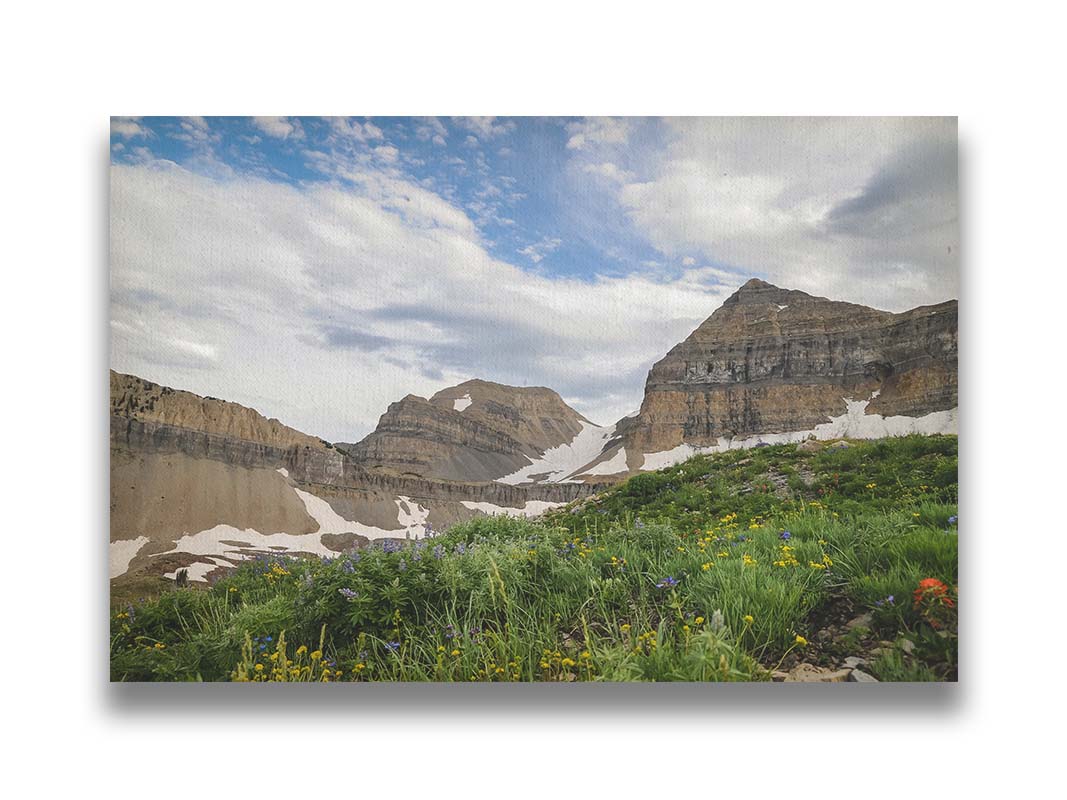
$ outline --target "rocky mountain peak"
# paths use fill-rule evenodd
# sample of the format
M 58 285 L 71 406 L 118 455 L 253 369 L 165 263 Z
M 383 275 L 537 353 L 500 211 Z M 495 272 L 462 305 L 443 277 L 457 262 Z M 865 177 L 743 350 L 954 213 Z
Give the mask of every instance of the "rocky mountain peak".
M 441 390 L 428 399 L 410 395 L 390 406 L 374 431 L 355 445 L 340 445 L 369 467 L 450 480 L 491 480 L 514 472 L 551 449 L 572 441 L 590 422 L 565 403 L 558 393 L 545 387 L 517 387 L 479 379 L 473 379 Z
M 687 338 L 650 369 L 640 413 L 621 422 L 618 428 L 628 452 L 660 453 L 684 447 L 716 447 L 747 438 L 809 431 L 847 413 L 850 401 L 863 402 L 867 414 L 915 419 L 937 412 L 949 412 L 957 406 L 957 302 L 916 308 L 899 314 L 815 296 L 751 278 Z

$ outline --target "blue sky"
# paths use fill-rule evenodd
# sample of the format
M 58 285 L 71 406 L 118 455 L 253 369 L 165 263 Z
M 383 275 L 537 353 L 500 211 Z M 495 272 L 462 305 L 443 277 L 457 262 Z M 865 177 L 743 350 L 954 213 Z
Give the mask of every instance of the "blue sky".
M 244 403 L 324 439 L 353 441 L 371 430 L 388 403 L 410 392 L 425 395 L 470 377 L 554 388 L 583 414 L 604 425 L 637 408 L 646 370 L 751 276 L 783 286 L 896 311 L 957 295 L 956 127 L 952 119 L 582 118 L 114 118 L 111 122 L 112 364 L 151 380 Z
M 491 255 L 547 274 L 589 278 L 597 274 L 643 269 L 662 259 L 659 252 L 607 208 L 598 208 L 581 197 L 587 181 L 568 168 L 576 148 L 567 148 L 577 121 L 557 118 L 425 119 L 402 117 L 347 120 L 344 124 L 363 128 L 362 136 L 339 136 L 337 120 L 309 117 L 267 121 L 244 117 L 218 117 L 210 119 L 208 134 L 181 117 L 153 117 L 134 122 L 145 134 L 133 137 L 112 133 L 113 162 L 138 165 L 147 158 L 168 160 L 216 178 L 242 173 L 297 186 L 337 180 L 335 167 L 340 159 L 360 158 L 393 170 L 466 210 L 476 222 Z M 634 121 L 633 154 L 646 152 L 640 142 L 662 136 L 657 119 Z

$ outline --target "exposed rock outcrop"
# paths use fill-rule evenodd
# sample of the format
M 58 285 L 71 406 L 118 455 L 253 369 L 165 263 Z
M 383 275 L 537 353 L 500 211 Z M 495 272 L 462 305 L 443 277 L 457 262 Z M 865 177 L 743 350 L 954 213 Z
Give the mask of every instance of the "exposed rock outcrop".
M 374 432 L 356 444 L 338 444 L 366 466 L 380 468 L 393 472 L 447 480 L 488 481 L 510 474 L 537 459 L 546 451 L 572 441 L 582 430 L 587 420 L 568 406 L 556 392 L 542 387 L 513 387 L 480 380 L 472 380 L 438 392 L 428 400 L 412 395 L 390 405 Z
M 813 296 L 754 279 L 745 284 L 688 337 L 651 368 L 639 414 L 619 422 L 616 432 L 630 453 L 656 453 L 687 445 L 703 448 L 751 436 L 811 430 L 850 411 L 846 399 L 869 401 L 861 413 L 872 415 L 917 417 L 957 407 L 957 301 L 917 308 L 898 314 Z
M 263 417 L 253 409 L 160 386 L 132 376 L 111 373 L 111 577 L 127 574 L 159 574 L 185 566 L 192 580 L 200 580 L 257 552 L 332 554 L 343 548 L 364 546 L 370 539 L 415 537 L 486 512 L 528 516 L 598 490 L 596 484 L 556 484 L 515 486 L 484 480 L 449 480 L 367 464 L 342 449 Z M 462 388 L 472 389 L 482 400 L 458 403 L 475 413 L 468 417 L 446 407 L 456 401 L 440 396 L 405 404 L 417 407 L 419 413 L 409 421 L 414 432 L 413 452 L 442 453 L 441 462 L 462 467 L 466 452 L 482 470 L 495 462 L 508 471 L 541 453 L 537 447 L 564 438 L 576 414 L 548 390 L 519 390 L 519 403 L 504 405 L 497 390 L 483 391 L 465 384 Z M 435 431 L 452 446 L 435 449 L 427 431 Z M 502 428 L 518 415 L 514 429 L 525 441 L 509 436 Z

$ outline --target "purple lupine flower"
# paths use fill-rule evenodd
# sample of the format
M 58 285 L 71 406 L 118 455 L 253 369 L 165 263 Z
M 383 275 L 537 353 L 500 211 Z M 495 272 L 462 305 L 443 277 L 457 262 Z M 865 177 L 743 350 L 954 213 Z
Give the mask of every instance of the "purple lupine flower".
M 953 515 L 948 518 L 948 523 L 949 525 L 953 525 L 957 524 L 958 520 L 958 515 Z
M 443 557 L 444 553 L 443 547 L 440 545 L 436 545 L 433 550 L 432 554 L 435 560 L 439 560 Z
M 677 580 L 671 576 L 668 576 L 656 584 L 657 588 L 671 588 L 679 584 Z
M 404 558 L 399 559 L 398 570 L 402 572 L 407 571 L 407 564 Z
M 355 591 L 348 588 L 340 588 L 338 591 L 345 599 L 351 602 L 356 600 L 358 597 L 358 593 Z
M 392 652 L 396 652 L 401 644 L 396 641 L 386 643 L 386 648 Z
M 455 552 L 460 555 L 464 555 L 467 549 L 465 542 L 461 542 L 455 547 Z

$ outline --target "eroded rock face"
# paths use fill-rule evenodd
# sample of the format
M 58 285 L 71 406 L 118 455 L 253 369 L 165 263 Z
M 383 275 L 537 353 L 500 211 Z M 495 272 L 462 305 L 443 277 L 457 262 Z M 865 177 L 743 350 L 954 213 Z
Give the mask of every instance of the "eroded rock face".
M 381 468 L 392 472 L 447 480 L 487 481 L 512 473 L 547 450 L 573 440 L 587 420 L 568 406 L 556 392 L 542 387 L 514 387 L 478 380 L 472 380 L 441 391 L 428 400 L 410 395 L 391 405 L 381 418 L 375 431 L 355 445 L 339 444 L 365 466 Z
M 182 430 L 197 431 L 231 439 L 256 443 L 264 446 L 283 449 L 296 445 L 323 447 L 325 442 L 284 425 L 276 419 L 264 417 L 253 409 L 233 403 L 161 386 L 135 376 L 110 371 L 110 410 L 112 418 L 134 419 Z
M 371 539 L 417 537 L 481 513 L 533 514 L 604 488 L 595 484 L 513 486 L 474 478 L 488 469 L 506 472 L 530 461 L 523 453 L 539 454 L 536 443 L 552 442 L 565 435 L 575 414 L 548 390 L 515 390 L 522 395 L 514 405 L 502 404 L 499 392 L 453 386 L 481 399 L 459 402 L 469 417 L 448 408 L 457 402 L 449 397 L 405 398 L 395 418 L 414 434 L 406 439 L 414 456 L 429 455 L 429 464 L 451 464 L 461 479 L 451 480 L 368 465 L 337 447 L 263 417 L 250 408 L 156 385 L 133 376 L 111 373 L 111 575 L 158 574 L 181 567 L 190 568 L 191 580 L 204 580 L 214 569 L 227 567 L 256 552 L 305 552 L 324 555 L 366 545 Z M 518 415 L 517 439 L 500 430 Z M 461 459 L 468 459 L 474 468 L 467 472 Z
M 915 417 L 957 407 L 957 301 L 921 307 L 897 314 L 813 296 L 753 279 L 733 295 L 686 339 L 652 367 L 647 380 L 644 399 L 638 415 L 621 421 L 617 429 L 629 450 L 647 453 L 669 450 L 683 443 L 699 447 L 753 435 L 808 430 L 846 412 L 845 398 L 870 401 L 865 413 Z

